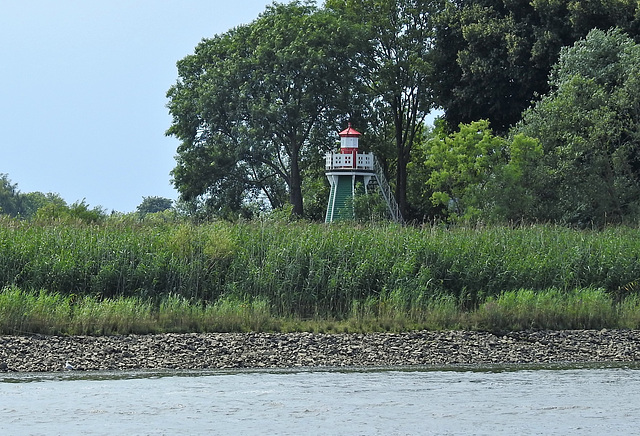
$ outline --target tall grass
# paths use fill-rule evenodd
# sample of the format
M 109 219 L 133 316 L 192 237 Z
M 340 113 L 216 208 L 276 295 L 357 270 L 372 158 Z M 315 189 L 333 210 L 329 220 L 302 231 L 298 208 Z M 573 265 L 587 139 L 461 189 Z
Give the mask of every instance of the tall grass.
M 157 331 L 156 318 L 152 313 L 152 304 L 137 297 L 100 299 L 90 296 L 84 296 L 70 306 L 69 316 L 69 326 L 60 326 L 61 332 L 86 335 L 101 335 L 146 333 Z
M 50 294 L 43 291 L 36 293 L 26 293 L 15 287 L 3 288 L 0 294 L 0 333 L 11 334 L 31 333 L 56 334 L 69 327 L 70 299 L 56 293 Z
M 149 299 L 145 300 L 138 297 L 124 297 L 100 299 L 90 296 L 78 297 L 74 295 L 64 296 L 57 293 L 51 294 L 44 291 L 34 292 L 25 292 L 13 285 L 0 290 L 0 334 L 50 334 L 101 335 L 158 333 L 167 332 L 229 332 L 270 331 L 277 330 L 281 321 L 272 317 L 267 302 L 259 299 L 249 300 L 238 300 L 232 297 L 223 297 L 213 303 L 205 305 L 199 302 L 192 302 L 178 296 L 170 295 L 155 304 Z
M 411 314 L 413 320 L 436 304 L 453 304 L 467 313 L 490 301 L 494 303 L 505 292 L 526 288 L 535 294 L 552 289 L 560 293 L 574 289 L 597 289 L 617 302 L 638 294 L 640 275 L 640 229 L 613 227 L 598 231 L 583 231 L 551 226 L 470 228 L 404 227 L 393 225 L 332 225 L 270 221 L 200 224 L 155 222 L 151 224 L 114 221 L 98 225 L 28 222 L 0 218 L 0 286 L 14 286 L 27 291 L 45 289 L 50 295 L 92 297 L 99 301 L 116 301 L 120 298 L 136 298 L 155 307 L 163 301 L 179 313 L 179 301 L 193 302 L 210 308 L 222 297 L 243 301 L 265 301 L 273 315 L 280 317 L 344 319 L 353 317 L 354 303 L 360 308 L 376 303 L 378 316 L 399 319 L 399 314 Z
M 616 327 L 622 324 L 619 311 L 625 307 L 616 307 L 610 296 L 600 289 L 580 289 L 569 291 L 554 289 L 538 292 L 525 289 L 517 291 L 508 291 L 496 297 L 492 297 L 482 304 L 472 317 L 478 328 L 495 330 L 562 329 L 594 329 L 608 327 Z
M 580 289 L 565 291 L 554 289 L 536 292 L 526 289 L 506 292 L 496 297 L 490 297 L 475 310 L 466 310 L 449 297 L 437 298 L 408 309 L 392 299 L 378 299 L 370 298 L 365 301 L 353 301 L 350 314 L 340 319 L 330 318 L 303 319 L 299 317 L 274 315 L 265 299 L 241 300 L 227 295 L 207 304 L 187 300 L 177 295 L 168 295 L 157 304 L 135 297 L 120 297 L 112 299 L 99 299 L 89 296 L 79 297 L 41 292 L 25 292 L 13 286 L 4 288 L 0 293 L 0 334 L 59 334 L 108 335 L 115 334 L 177 332 L 225 332 L 272 331 L 360 332 L 456 329 L 503 331 L 539 329 L 567 329 L 640 328 L 640 300 L 636 295 L 617 302 L 600 289 Z

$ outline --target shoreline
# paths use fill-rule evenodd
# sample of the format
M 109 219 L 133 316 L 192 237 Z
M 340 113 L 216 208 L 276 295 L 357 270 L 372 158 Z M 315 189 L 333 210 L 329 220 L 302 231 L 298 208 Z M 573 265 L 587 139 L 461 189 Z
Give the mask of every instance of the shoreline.
M 78 371 L 110 370 L 167 369 L 194 370 L 236 368 L 267 368 L 413 366 L 469 364 L 527 364 L 640 362 L 640 330 L 562 330 L 558 331 L 516 331 L 496 334 L 476 331 L 421 331 L 401 333 L 339 334 L 307 333 L 176 333 L 116 336 L 0 336 L 0 372 L 49 372 L 64 371 L 67 360 Z

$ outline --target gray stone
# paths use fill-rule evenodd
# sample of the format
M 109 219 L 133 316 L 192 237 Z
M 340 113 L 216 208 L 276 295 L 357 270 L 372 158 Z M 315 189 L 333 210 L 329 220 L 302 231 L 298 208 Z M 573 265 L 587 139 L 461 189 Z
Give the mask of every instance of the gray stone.
M 166 369 L 173 368 L 188 369 L 265 367 L 269 368 L 284 367 L 425 365 L 506 363 L 615 362 L 631 362 L 640 360 L 640 330 L 617 330 L 581 331 L 545 331 L 515 332 L 498 335 L 485 332 L 461 331 L 357 334 L 269 333 L 245 333 L 171 334 L 115 336 L 0 336 L 0 371 L 60 371 L 63 367 L 59 363 L 67 360 L 76 362 L 76 370 L 95 370 Z

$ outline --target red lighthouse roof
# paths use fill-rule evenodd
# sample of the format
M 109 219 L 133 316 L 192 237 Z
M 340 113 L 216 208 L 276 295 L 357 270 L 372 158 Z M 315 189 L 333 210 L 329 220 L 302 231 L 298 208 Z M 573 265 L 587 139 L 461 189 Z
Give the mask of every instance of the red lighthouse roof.
M 348 128 L 339 133 L 340 138 L 341 137 L 357 137 L 361 136 L 361 133 L 352 128 L 350 121 L 348 124 Z

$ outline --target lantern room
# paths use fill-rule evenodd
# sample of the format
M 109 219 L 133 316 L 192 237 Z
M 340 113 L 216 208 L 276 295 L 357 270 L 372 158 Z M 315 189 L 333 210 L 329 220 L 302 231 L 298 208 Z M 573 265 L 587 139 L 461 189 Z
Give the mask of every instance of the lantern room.
M 351 125 L 351 123 L 349 123 L 347 128 L 338 134 L 340 138 L 341 154 L 352 154 L 357 152 L 358 148 L 358 141 L 361 133 L 354 129 Z

